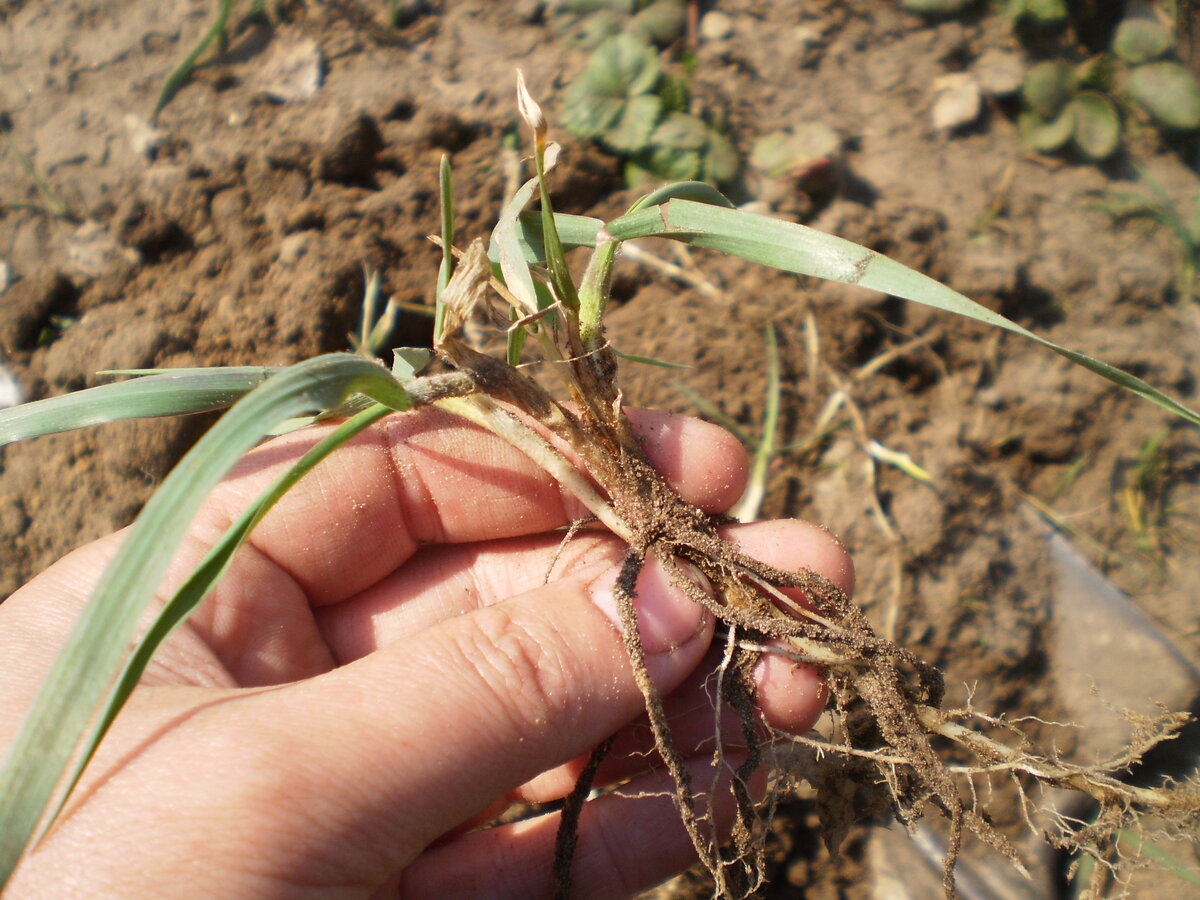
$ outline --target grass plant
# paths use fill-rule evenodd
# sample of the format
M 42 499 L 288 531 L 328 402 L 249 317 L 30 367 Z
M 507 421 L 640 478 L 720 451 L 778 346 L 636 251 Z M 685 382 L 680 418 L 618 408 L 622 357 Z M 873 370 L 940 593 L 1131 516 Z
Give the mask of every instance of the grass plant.
M 11 122 L 7 115 L 0 113 L 0 131 L 4 136 L 9 151 L 20 166 L 31 180 L 44 201 L 44 206 L 19 203 L 5 203 L 8 209 L 29 209 L 56 217 L 68 222 L 78 224 L 81 220 L 70 207 L 41 176 L 33 162 L 21 149 L 12 135 Z
M 1143 167 L 1137 166 L 1137 190 L 1123 191 L 1107 191 L 1100 195 L 1096 206 L 1113 220 L 1114 224 L 1141 222 L 1152 228 L 1163 228 L 1170 236 L 1175 247 L 1176 265 L 1176 291 L 1185 300 L 1195 300 L 1197 293 L 1198 269 L 1200 265 L 1200 197 L 1182 198 L 1173 195 Z
M 740 158 L 715 110 L 701 110 L 691 90 L 695 59 L 692 49 L 683 49 L 678 64 L 667 63 L 668 49 L 684 42 L 688 13 L 683 0 L 657 0 L 651 3 L 620 1 L 563 5 L 557 16 L 573 24 L 583 44 L 597 44 L 586 68 L 570 83 L 563 100 L 563 125 L 576 136 L 596 141 L 625 160 L 625 178 L 633 186 L 665 180 L 697 179 L 720 185 L 733 181 L 740 167 Z
M 711 186 L 693 181 L 655 190 L 613 221 L 554 213 L 548 183 L 557 156 L 542 111 L 520 82 L 518 93 L 521 115 L 533 132 L 536 172 L 503 207 L 488 250 L 481 241 L 456 251 L 449 167 L 443 164 L 442 262 L 437 279 L 434 350 L 454 371 L 422 376 L 402 353 L 392 370 L 360 354 L 329 354 L 280 370 L 245 368 L 156 373 L 0 412 L 0 443 L 122 418 L 232 407 L 189 452 L 148 502 L 91 598 L 0 769 L 0 887 L 32 841 L 49 825 L 160 643 L 206 596 L 252 528 L 292 484 L 352 436 L 383 416 L 432 404 L 486 427 L 526 453 L 582 501 L 596 519 L 629 545 L 617 590 L 631 666 L 644 698 L 659 753 L 675 781 L 674 802 L 698 854 L 724 896 L 745 896 L 761 885 L 766 822 L 744 784 L 770 748 L 755 737 L 764 726 L 755 707 L 750 673 L 762 652 L 773 652 L 824 668 L 832 691 L 836 733 L 832 739 L 775 735 L 811 752 L 804 775 L 839 817 L 856 815 L 845 799 L 856 792 L 910 824 L 931 808 L 951 822 L 943 883 L 949 896 L 963 833 L 969 831 L 1019 865 L 1013 845 L 990 825 L 975 784 L 1013 784 L 1021 796 L 1033 784 L 1085 792 L 1101 805 L 1097 822 L 1079 834 L 1066 828 L 1054 838 L 1064 846 L 1084 847 L 1136 826 L 1144 809 L 1180 826 L 1200 813 L 1200 792 L 1190 783 L 1149 789 L 1125 784 L 1118 775 L 1150 748 L 1175 734 L 1188 717 L 1168 713 L 1142 726 L 1126 753 L 1101 765 L 1074 766 L 1035 752 L 1013 725 L 972 709 L 944 710 L 941 675 L 913 653 L 874 633 L 863 615 L 835 586 L 811 571 L 783 572 L 745 556 L 717 535 L 716 522 L 683 502 L 647 462 L 621 410 L 617 357 L 603 331 L 613 264 L 622 240 L 656 237 L 717 250 L 784 270 L 867 287 L 975 319 L 1033 340 L 1196 425 L 1200 414 L 1132 375 L 1034 334 L 920 273 L 848 241 L 799 225 L 738 211 Z M 662 563 L 681 590 L 710 609 L 725 626 L 727 651 L 718 674 L 723 703 L 741 718 L 750 748 L 730 787 L 738 813 L 732 846 L 724 846 L 698 813 L 704 791 L 693 787 L 645 665 L 633 601 L 637 575 L 651 556 Z M 201 501 L 236 460 L 286 419 L 345 410 L 350 399 L 360 407 L 252 504 L 140 636 L 136 626 Z M 498 301 L 511 313 L 504 358 L 483 354 L 464 341 L 463 330 L 477 308 Z M 594 764 L 566 803 L 556 865 L 557 895 L 570 895 L 574 828 Z M 565 407 L 516 365 L 536 357 L 549 363 L 575 407 Z M 594 248 L 582 279 L 574 280 L 564 254 L 572 247 Z M 714 599 L 682 574 L 681 564 L 696 566 L 714 586 Z M 380 334 L 369 311 L 357 342 L 371 348 Z M 551 446 L 534 425 L 570 445 L 579 467 Z M 803 608 L 782 591 L 800 587 L 811 602 Z M 718 744 L 713 765 L 725 765 Z
M 210 27 L 176 68 L 168 77 L 160 91 L 151 117 L 152 121 L 156 120 L 160 112 L 172 100 L 179 90 L 184 85 L 211 45 L 216 42 L 219 53 L 224 53 L 228 43 L 229 31 L 229 22 L 234 0 L 218 0 L 217 9 Z
M 782 389 L 781 366 L 777 334 L 773 325 L 768 324 L 765 331 L 767 381 L 763 414 L 757 436 L 752 435 L 741 428 L 739 424 L 709 400 L 681 383 L 676 383 L 679 391 L 704 414 L 727 429 L 745 445 L 751 454 L 751 467 L 747 486 L 742 496 L 728 514 L 742 522 L 757 521 L 766 493 L 770 465 L 779 454 L 790 449 L 779 447 L 777 442 Z

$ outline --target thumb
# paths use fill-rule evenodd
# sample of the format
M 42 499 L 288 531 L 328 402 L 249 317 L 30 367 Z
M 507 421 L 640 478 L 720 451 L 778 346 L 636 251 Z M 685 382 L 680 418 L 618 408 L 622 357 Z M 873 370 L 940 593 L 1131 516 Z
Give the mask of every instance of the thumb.
M 270 713 L 279 723 L 302 723 L 303 736 L 288 735 L 291 770 L 312 777 L 289 785 L 285 806 L 303 810 L 303 820 L 329 832 L 322 841 L 307 833 L 307 844 L 330 848 L 323 864 L 342 867 L 354 859 L 387 875 L 403 866 L 437 838 L 537 774 L 579 756 L 640 713 L 644 706 L 620 633 L 615 590 L 621 566 L 599 565 L 505 602 L 448 620 L 319 678 L 295 684 L 274 698 L 288 707 Z M 661 693 L 672 691 L 701 660 L 714 632 L 711 617 L 673 585 L 657 561 L 649 561 L 638 579 L 635 605 L 649 673 Z M 342 873 L 351 880 L 369 875 L 361 871 Z

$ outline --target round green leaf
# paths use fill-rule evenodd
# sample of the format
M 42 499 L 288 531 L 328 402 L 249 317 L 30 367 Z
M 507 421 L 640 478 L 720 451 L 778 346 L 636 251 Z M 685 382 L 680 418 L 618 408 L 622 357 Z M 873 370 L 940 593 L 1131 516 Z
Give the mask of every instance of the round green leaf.
M 649 167 L 661 180 L 672 181 L 691 180 L 697 178 L 701 173 L 701 153 L 697 150 L 683 150 L 667 147 L 655 147 L 650 156 Z
M 1021 114 L 1018 120 L 1018 128 L 1024 141 L 1033 149 L 1042 153 L 1052 153 L 1062 148 L 1071 140 L 1074 130 L 1074 117 L 1072 108 L 1068 106 L 1058 117 L 1049 121 L 1032 112 L 1027 111 Z
M 670 113 L 654 132 L 651 141 L 657 147 L 685 150 L 700 150 L 708 140 L 708 127 L 701 119 L 688 113 Z
M 1022 88 L 1022 96 L 1028 108 L 1045 120 L 1054 120 L 1071 99 L 1077 88 L 1077 76 L 1072 66 L 1062 60 L 1046 60 L 1033 65 L 1026 74 Z
M 1122 60 L 1131 64 L 1140 64 L 1148 62 L 1164 55 L 1172 48 L 1173 38 L 1170 30 L 1155 20 L 1143 18 L 1130 18 L 1121 22 L 1117 28 L 1112 43 L 1112 51 Z
M 665 46 L 674 42 L 682 36 L 686 25 L 687 12 L 684 3 L 679 0 L 658 0 L 636 14 L 631 21 L 629 27 L 630 31 L 659 46 Z
M 701 176 L 704 180 L 718 184 L 723 184 L 731 181 L 736 177 L 740 165 L 740 161 L 736 148 L 725 134 L 710 129 L 708 145 L 704 154 Z
M 1094 92 L 1083 92 L 1070 102 L 1067 112 L 1073 116 L 1073 142 L 1082 154 L 1093 160 L 1105 160 L 1115 152 L 1120 142 L 1121 124 L 1116 107 L 1107 96 Z
M 660 74 L 658 55 L 650 45 L 633 35 L 621 34 L 604 41 L 597 49 L 585 74 L 596 86 L 597 90 L 609 96 L 633 96 L 646 93 L 654 89 Z
M 1038 25 L 1047 26 L 1059 24 L 1066 20 L 1068 11 L 1065 0 L 1017 0 L 1015 12 L 1016 17 L 1027 17 L 1034 20 Z
M 762 136 L 756 140 L 751 151 L 750 162 L 758 170 L 772 177 L 794 176 L 809 170 L 815 165 L 837 156 L 840 150 L 841 138 L 833 129 L 821 122 L 800 123 L 790 131 L 779 131 Z
M 657 54 L 653 48 L 638 38 L 624 34 L 606 40 L 593 55 L 586 70 L 578 76 L 568 89 L 564 98 L 562 121 L 566 128 L 578 137 L 600 139 L 619 152 L 631 153 L 645 147 L 661 115 L 661 101 L 652 91 L 660 78 L 661 72 Z
M 647 94 L 632 98 L 622 106 L 619 118 L 600 136 L 604 143 L 614 150 L 627 154 L 636 153 L 649 145 L 661 112 L 662 101 L 657 95 Z
M 606 97 L 598 94 L 584 78 L 580 77 L 568 87 L 563 99 L 562 120 L 563 126 L 574 135 L 581 138 L 598 138 L 619 118 L 625 103 L 625 98 Z
M 1128 84 L 1128 94 L 1147 110 L 1156 121 L 1167 128 L 1186 131 L 1200 128 L 1200 84 L 1192 73 L 1178 62 L 1162 61 L 1139 66 L 1131 73 Z

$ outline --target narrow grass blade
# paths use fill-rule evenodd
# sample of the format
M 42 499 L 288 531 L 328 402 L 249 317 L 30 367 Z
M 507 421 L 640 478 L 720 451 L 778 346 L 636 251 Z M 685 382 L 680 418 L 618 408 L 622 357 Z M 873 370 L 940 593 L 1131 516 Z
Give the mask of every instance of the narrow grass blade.
M 866 447 L 867 452 L 872 458 L 896 468 L 911 478 L 923 484 L 932 485 L 933 479 L 929 472 L 915 462 L 908 453 L 892 450 L 876 441 L 871 440 Z
M 857 244 L 798 224 L 677 198 L 662 206 L 624 217 L 606 226 L 609 232 L 621 238 L 655 236 L 672 238 L 784 270 L 857 285 L 958 314 L 1020 335 L 1041 344 L 1108 380 L 1200 426 L 1200 414 L 1134 376 L 1104 362 L 1059 345 L 1037 335 L 933 279 Z
M 232 0 L 219 0 L 217 13 L 210 28 L 178 67 L 171 73 L 161 90 L 151 117 L 152 121 L 156 119 L 161 110 L 167 105 L 186 81 L 202 56 L 214 40 L 224 42 L 232 6 Z
M 444 316 L 444 308 L 440 302 L 441 294 L 449 282 L 454 270 L 453 244 L 455 232 L 455 224 L 452 187 L 452 173 L 449 157 L 442 155 L 439 171 L 441 240 L 442 246 L 442 258 L 439 268 L 436 285 L 434 336 L 435 342 L 441 339 Z
M 412 380 L 427 366 L 432 356 L 431 350 L 423 347 L 402 347 L 393 350 L 392 374 L 402 383 Z
M 546 176 L 553 164 L 558 151 L 556 145 L 552 151 L 542 147 L 540 140 L 535 156 L 540 202 L 540 211 L 546 263 L 558 300 L 570 311 L 578 310 L 579 302 L 576 287 L 565 256 L 565 248 L 558 231 L 549 193 Z
M 733 435 L 740 442 L 748 448 L 755 446 L 755 441 L 752 435 L 745 431 L 738 422 L 701 394 L 682 382 L 675 380 L 675 387 L 687 400 L 699 409 L 701 413 Z
M 611 273 L 620 239 L 606 232 L 597 235 L 601 239 L 590 260 L 579 289 L 579 332 L 585 350 L 593 350 L 598 346 L 601 324 L 610 295 Z M 675 198 L 689 199 L 697 202 L 733 208 L 732 202 L 710 185 L 703 182 L 688 181 L 666 185 L 644 196 L 632 205 L 627 215 L 635 213 L 645 208 L 656 206 Z
M 663 368 L 678 370 L 689 370 L 694 368 L 694 365 L 673 362 L 639 355 L 623 353 L 613 348 L 613 352 L 618 358 L 640 364 Z
M 777 336 L 773 325 L 768 324 L 766 328 L 767 362 L 767 384 L 763 416 L 759 440 L 752 446 L 753 454 L 750 475 L 744 494 L 730 511 L 730 515 L 742 522 L 756 521 L 759 517 L 765 494 L 770 465 L 776 453 L 782 389 L 781 365 Z
M 492 234 L 492 240 L 506 285 L 523 307 L 524 315 L 532 315 L 538 311 L 538 302 L 532 275 L 529 269 L 531 262 L 518 240 L 518 216 L 529 203 L 537 186 L 537 178 L 527 180 L 503 208 L 497 225 Z
M 0 885 L 6 883 L 52 798 L 85 729 L 121 668 L 139 619 L 147 609 L 175 551 L 206 495 L 228 469 L 278 421 L 306 412 L 334 407 L 354 393 L 363 393 L 396 410 L 411 408 L 410 396 L 385 368 L 354 354 L 329 354 L 298 364 L 270 378 L 235 405 L 177 465 L 137 518 L 113 563 L 107 568 L 49 673 L 0 770 Z
M 40 175 L 32 161 L 18 146 L 12 135 L 6 132 L 5 136 L 7 140 L 9 149 L 21 167 L 31 179 L 35 186 L 46 202 L 48 211 L 53 215 L 72 223 L 77 223 L 82 221 Z
M 354 351 L 372 359 L 380 357 L 384 351 L 385 345 L 395 328 L 400 310 L 394 298 L 389 298 L 384 304 L 383 311 L 378 311 L 382 280 L 380 272 L 364 267 L 364 276 L 365 280 L 361 319 L 357 335 L 348 335 L 350 344 Z
M 163 370 L 128 381 L 104 385 L 0 410 L 0 446 L 19 440 L 126 419 L 168 416 L 211 411 L 227 408 L 278 370 L 264 367 L 229 367 L 225 368 Z M 145 370 L 130 370 L 111 374 L 137 374 Z
M 617 241 L 648 237 L 664 237 L 722 252 L 787 271 L 865 287 L 964 316 L 1015 333 L 1044 346 L 1108 380 L 1194 424 L 1200 425 L 1200 413 L 1123 370 L 1045 339 L 929 277 L 848 240 L 801 225 L 707 203 L 677 197 L 660 206 L 639 209 L 606 224 L 594 219 L 556 214 L 555 219 L 564 246 L 596 246 L 596 238 L 602 228 Z M 519 219 L 518 241 L 528 260 L 536 261 L 541 249 L 538 223 L 530 216 Z
M 61 811 L 103 737 L 135 687 L 159 646 L 200 604 L 228 569 L 235 554 L 269 510 L 306 474 L 331 453 L 393 410 L 381 404 L 373 404 L 328 434 L 257 498 L 226 531 L 187 580 L 164 606 L 153 623 L 137 642 L 85 743 L 61 793 L 57 809 L 47 822 L 46 828 Z
M 556 213 L 555 221 L 563 249 L 572 249 L 578 247 L 595 247 L 596 236 L 605 223 L 601 219 L 590 217 Z M 539 212 L 524 212 L 518 217 L 513 246 L 528 265 L 539 264 L 546 259 Z M 500 248 L 494 232 L 489 249 L 489 258 L 494 262 L 500 262 Z
M 729 208 L 735 208 L 734 204 L 718 190 L 706 182 L 686 181 L 665 185 L 642 197 L 629 208 L 630 213 L 646 208 L 657 206 L 674 199 L 682 199 Z
M 1162 869 L 1174 875 L 1189 884 L 1200 885 L 1200 875 L 1186 864 L 1149 841 L 1142 835 L 1130 829 L 1120 829 L 1117 833 L 1119 840 L 1130 847 L 1133 853 L 1144 855 Z

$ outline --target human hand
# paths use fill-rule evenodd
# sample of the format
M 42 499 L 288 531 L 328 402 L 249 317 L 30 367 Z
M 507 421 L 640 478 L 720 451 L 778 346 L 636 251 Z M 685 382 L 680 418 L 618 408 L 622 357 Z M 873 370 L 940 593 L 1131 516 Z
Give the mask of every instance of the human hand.
M 601 768 L 599 783 L 631 779 L 625 796 L 605 795 L 584 806 L 574 867 L 577 896 L 619 898 L 653 885 L 694 861 L 691 845 L 666 794 L 667 775 L 651 768 L 651 739 L 620 634 L 611 590 L 624 551 L 620 541 L 597 531 L 582 532 L 557 557 L 563 525 L 587 512 L 520 452 L 459 419 L 429 409 L 387 419 L 323 462 L 268 514 L 215 591 L 159 652 L 90 766 L 63 818 L 14 874 L 7 897 L 548 897 L 558 815 L 474 831 L 511 802 L 543 802 L 567 794 L 590 748 L 619 731 L 614 756 Z M 0 748 L 7 747 L 78 612 L 122 538 L 118 533 L 73 552 L 0 605 Z M 650 673 L 664 697 L 679 747 L 707 771 L 714 718 L 703 684 L 713 619 L 675 590 L 656 566 L 648 565 L 639 582 L 637 605 Z M 725 431 L 695 420 L 636 410 L 630 414 L 652 460 L 687 500 L 710 512 L 729 508 L 747 477 L 743 451 Z M 209 499 L 159 591 L 164 600 L 242 509 L 314 442 L 320 430 L 307 428 L 251 452 Z M 813 568 L 849 592 L 853 576 L 844 550 L 814 526 L 788 520 L 728 528 L 745 551 L 783 569 Z M 794 731 L 807 729 L 825 702 L 816 672 L 771 656 L 757 670 L 760 703 L 772 725 Z

